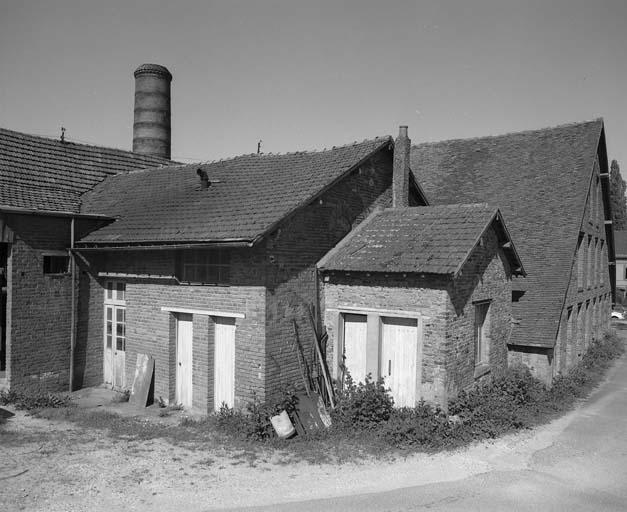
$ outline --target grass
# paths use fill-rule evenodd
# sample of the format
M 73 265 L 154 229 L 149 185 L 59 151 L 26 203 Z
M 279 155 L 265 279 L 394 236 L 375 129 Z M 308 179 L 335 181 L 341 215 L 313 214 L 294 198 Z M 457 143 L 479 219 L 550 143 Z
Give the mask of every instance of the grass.
M 121 440 L 141 442 L 159 438 L 177 446 L 212 452 L 222 451 L 237 460 L 252 466 L 271 457 L 286 464 L 298 461 L 314 463 L 340 463 L 373 457 L 388 458 L 420 451 L 434 451 L 462 446 L 477 440 L 492 438 L 545 423 L 571 409 L 601 381 L 607 369 L 624 351 L 623 342 L 615 334 L 592 344 L 580 362 L 567 374 L 556 378 L 549 390 L 522 367 L 510 369 L 493 377 L 489 382 L 463 392 L 450 402 L 448 414 L 426 403 L 420 403 L 414 408 L 393 409 L 390 395 L 381 384 L 373 381 L 357 385 L 350 382 L 341 396 L 341 405 L 332 413 L 333 426 L 329 429 L 295 437 L 287 441 L 277 438 L 269 425 L 268 417 L 277 407 L 252 405 L 246 413 L 225 408 L 218 413 L 199 418 L 185 417 L 177 424 L 156 418 L 125 417 L 105 410 L 92 410 L 75 408 L 67 396 L 43 395 L 0 394 L 0 405 L 10 403 L 43 418 L 69 421 L 88 430 L 106 430 L 107 436 Z M 285 396 L 281 402 L 285 406 Z

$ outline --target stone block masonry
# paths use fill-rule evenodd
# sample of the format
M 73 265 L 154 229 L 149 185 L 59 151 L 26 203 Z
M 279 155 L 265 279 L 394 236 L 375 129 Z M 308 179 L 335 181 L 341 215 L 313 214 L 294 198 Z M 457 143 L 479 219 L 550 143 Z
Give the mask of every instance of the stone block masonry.
M 507 367 L 507 341 L 511 327 L 511 269 L 499 249 L 496 233 L 490 228 L 484 236 L 482 244 L 477 245 L 466 262 L 459 277 L 454 279 L 447 276 L 412 273 L 405 274 L 359 273 L 332 273 L 324 286 L 325 322 L 329 336 L 327 351 L 327 361 L 337 379 L 338 365 L 341 360 L 341 315 L 345 312 L 362 312 L 370 317 L 376 315 L 376 326 L 388 311 L 400 316 L 405 311 L 408 318 L 417 317 L 422 320 L 422 336 L 418 343 L 417 397 L 446 406 L 447 399 L 496 370 Z M 489 303 L 488 313 L 489 325 L 486 337 L 489 348 L 488 363 L 481 367 L 475 360 L 475 304 L 485 301 Z M 377 364 L 369 364 L 373 377 L 380 376 Z

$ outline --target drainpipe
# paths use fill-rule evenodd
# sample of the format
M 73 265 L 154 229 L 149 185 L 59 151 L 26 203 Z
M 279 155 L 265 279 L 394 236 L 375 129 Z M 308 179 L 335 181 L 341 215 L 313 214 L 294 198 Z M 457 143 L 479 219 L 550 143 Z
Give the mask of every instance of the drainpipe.
M 70 250 L 71 283 L 71 327 L 70 340 L 71 338 L 70 355 L 69 382 L 69 392 L 73 392 L 74 372 L 74 356 L 76 340 L 76 332 L 75 328 L 76 310 L 75 298 L 76 292 L 75 290 L 76 286 L 76 268 L 74 256 L 75 228 L 75 217 L 72 217 L 70 227 L 71 231 Z

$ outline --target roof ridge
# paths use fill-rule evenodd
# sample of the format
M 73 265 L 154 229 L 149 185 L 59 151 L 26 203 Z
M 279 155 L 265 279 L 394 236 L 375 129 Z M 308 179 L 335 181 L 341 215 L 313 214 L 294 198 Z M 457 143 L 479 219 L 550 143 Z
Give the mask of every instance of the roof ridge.
M 305 150 L 287 152 L 267 153 L 247 153 L 219 159 L 202 161 L 191 163 L 183 163 L 171 165 L 165 165 L 161 168 L 168 169 L 188 167 L 195 167 L 230 162 L 245 158 L 259 158 L 280 157 L 304 154 L 318 154 L 355 146 L 368 143 L 373 143 L 378 141 L 382 144 L 384 143 L 393 142 L 393 138 L 389 135 L 385 135 L 359 141 L 355 141 L 329 148 Z M 136 169 L 128 172 L 130 174 L 148 171 L 155 168 Z
M 38 135 L 22 132 L 0 127 L 0 133 L 4 132 L 7 134 L 23 138 L 27 138 L 41 140 L 57 145 L 64 146 L 71 145 L 115 152 L 124 154 L 142 159 L 166 162 L 171 162 L 168 159 L 152 155 L 147 155 L 119 148 L 73 141 L 72 139 L 67 139 L 63 141 L 49 136 Z
M 515 135 L 521 135 L 560 129 L 584 125 L 599 122 L 604 123 L 603 117 L 589 119 L 580 121 L 576 121 L 538 128 L 532 129 L 505 132 L 498 134 L 493 134 L 470 137 L 463 137 L 448 139 L 443 139 L 435 141 L 425 141 L 412 144 L 412 147 L 421 147 L 446 143 L 459 142 L 463 141 L 466 142 L 489 139 L 495 139 Z

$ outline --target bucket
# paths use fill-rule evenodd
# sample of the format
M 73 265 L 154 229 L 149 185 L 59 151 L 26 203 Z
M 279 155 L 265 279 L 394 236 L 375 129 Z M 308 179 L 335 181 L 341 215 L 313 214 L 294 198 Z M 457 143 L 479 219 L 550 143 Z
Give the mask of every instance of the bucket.
M 286 411 L 284 409 L 281 413 L 270 418 L 271 423 L 277 434 L 281 438 L 288 438 L 295 434 L 295 429 Z

